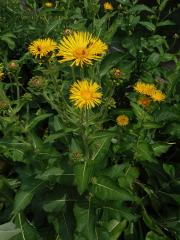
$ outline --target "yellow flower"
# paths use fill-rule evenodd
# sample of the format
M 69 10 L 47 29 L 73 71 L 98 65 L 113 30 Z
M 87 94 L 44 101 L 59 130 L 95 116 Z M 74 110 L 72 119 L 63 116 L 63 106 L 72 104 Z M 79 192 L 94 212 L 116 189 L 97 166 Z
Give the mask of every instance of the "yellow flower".
M 47 2 L 43 4 L 45 5 L 44 6 L 49 8 L 53 7 L 53 3 L 51 2 Z
M 116 119 L 117 124 L 120 126 L 124 126 L 128 125 L 129 121 L 129 120 L 128 116 L 123 114 L 124 115 L 119 115 Z
M 64 63 L 62 62 L 72 61 L 71 67 L 72 66 L 74 65 L 83 67 L 84 64 L 92 64 L 92 60 L 97 60 L 101 58 L 102 54 L 104 54 L 105 53 L 107 49 L 107 45 L 100 40 L 99 38 L 95 37 L 93 37 L 91 33 L 85 32 L 74 32 L 70 35 L 66 36 L 65 35 L 61 41 L 59 47 L 58 45 L 59 51 L 57 55 L 58 56 L 60 56 L 64 58 L 59 62 Z
M 95 107 L 95 105 L 99 105 L 101 103 L 102 93 L 98 91 L 102 88 L 95 82 L 94 82 L 86 80 L 79 81 L 79 80 L 73 84 L 70 88 L 70 100 L 73 102 L 75 106 L 81 109 L 86 108 L 84 109 L 89 109 Z
M 113 10 L 113 7 L 111 3 L 109 2 L 105 2 L 103 6 L 104 6 L 104 10 L 111 11 Z
M 150 104 L 152 100 L 150 98 L 146 97 L 140 97 L 138 101 L 139 105 L 144 106 L 142 107 L 147 108 Z
M 4 74 L 0 69 L 0 81 L 3 79 L 4 75 Z
M 161 90 L 155 90 L 151 95 L 151 97 L 153 100 L 154 101 L 160 102 L 165 100 L 166 96 L 164 93 L 163 94 Z
M 57 43 L 53 40 L 49 38 L 45 39 L 38 39 L 34 41 L 30 44 L 29 49 L 28 47 L 29 52 L 37 58 L 38 57 L 40 58 L 45 57 L 50 53 L 52 53 L 57 47 Z
M 151 95 L 156 89 L 155 85 L 153 84 L 144 83 L 139 81 L 140 82 L 137 82 L 134 86 L 134 90 L 139 93 L 142 94 L 149 96 L 151 96 Z

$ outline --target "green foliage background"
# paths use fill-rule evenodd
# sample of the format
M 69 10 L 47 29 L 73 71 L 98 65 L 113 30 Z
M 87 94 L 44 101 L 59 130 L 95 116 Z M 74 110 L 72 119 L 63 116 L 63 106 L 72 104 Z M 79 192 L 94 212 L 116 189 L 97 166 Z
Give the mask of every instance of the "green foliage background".
M 0 240 L 117 240 L 180 240 L 180 170 L 178 140 L 180 136 L 180 112 L 179 93 L 180 89 L 179 38 L 180 30 L 179 5 L 178 1 L 159 0 L 155 1 L 121 0 L 113 1 L 113 11 L 104 11 L 102 2 L 94 0 L 66 0 L 52 1 L 53 8 L 44 7 L 45 1 L 25 0 L 7 0 L 0 3 L 0 57 L 5 75 L 0 84 Z M 32 40 L 49 37 L 58 41 L 65 35 L 65 29 L 91 32 L 109 45 L 109 51 L 102 60 L 89 67 L 85 67 L 83 71 L 76 67 L 72 69 L 68 64 L 51 63 L 39 64 L 29 54 L 27 49 Z M 103 91 L 103 103 L 85 116 L 72 106 L 69 100 L 69 88 L 75 79 L 85 78 L 91 78 L 101 84 Z M 133 84 L 139 80 L 154 84 L 166 94 L 166 102 L 152 104 L 148 110 L 137 104 L 137 95 L 133 90 Z M 115 118 L 120 114 L 126 114 L 130 120 L 128 127 L 118 127 Z M 119 68 L 122 72 L 121 78 L 115 79 L 112 75 L 112 68 Z M 31 78 L 39 75 L 43 84 L 30 85 Z M 12 68 L 12 61 L 16 63 L 16 67 Z M 115 107 L 112 98 L 116 101 Z

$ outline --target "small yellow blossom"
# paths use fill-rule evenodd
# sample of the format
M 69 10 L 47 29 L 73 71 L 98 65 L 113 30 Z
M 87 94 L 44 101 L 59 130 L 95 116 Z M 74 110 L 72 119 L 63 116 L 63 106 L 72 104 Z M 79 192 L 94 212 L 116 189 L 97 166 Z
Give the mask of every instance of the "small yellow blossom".
M 44 6 L 48 8 L 52 8 L 53 7 L 53 3 L 51 2 L 46 2 L 45 1 Z
M 81 109 L 85 108 L 86 109 L 94 108 L 96 104 L 97 105 L 99 105 L 101 103 L 102 93 L 99 91 L 101 87 L 95 82 L 90 81 L 86 80 L 81 80 L 83 81 L 78 81 L 73 84 L 70 88 L 70 99 L 74 104 L 77 107 Z
M 112 11 L 113 9 L 113 7 L 111 3 L 110 2 L 106 2 L 102 5 L 104 6 L 104 10 L 108 11 Z
M 128 116 L 123 114 L 124 115 L 119 115 L 116 119 L 117 124 L 120 126 L 125 126 L 129 124 L 129 120 Z
M 134 90 L 139 93 L 142 94 L 149 96 L 151 96 L 151 95 L 156 89 L 155 85 L 153 84 L 145 83 L 138 81 L 140 82 L 137 82 L 134 86 Z
M 164 93 L 163 94 L 161 90 L 155 90 L 151 95 L 151 97 L 153 100 L 154 101 L 160 102 L 165 100 L 166 96 Z
M 30 44 L 29 49 L 28 47 L 29 52 L 37 58 L 38 57 L 40 58 L 45 57 L 49 54 L 53 52 L 57 47 L 57 43 L 53 40 L 49 38 L 45 39 L 38 39 L 34 41 Z

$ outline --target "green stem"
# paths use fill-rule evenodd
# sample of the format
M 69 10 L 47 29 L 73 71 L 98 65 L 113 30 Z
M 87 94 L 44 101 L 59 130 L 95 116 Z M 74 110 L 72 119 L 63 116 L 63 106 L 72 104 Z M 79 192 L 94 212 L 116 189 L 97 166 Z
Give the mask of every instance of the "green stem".
M 87 111 L 89 110 L 83 110 L 82 109 L 81 114 L 80 120 L 82 128 L 81 129 L 81 134 L 83 142 L 85 155 L 86 159 L 89 160 L 89 153 L 88 142 L 88 138 L 86 134 L 86 129 L 88 125 L 88 116 Z

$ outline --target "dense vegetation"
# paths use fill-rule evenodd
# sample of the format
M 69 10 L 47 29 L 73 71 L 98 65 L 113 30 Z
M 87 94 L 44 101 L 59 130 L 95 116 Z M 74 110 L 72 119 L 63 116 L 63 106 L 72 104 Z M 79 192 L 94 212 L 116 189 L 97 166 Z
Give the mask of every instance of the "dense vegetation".
M 0 165 L 0 240 L 151 240 L 180 240 L 180 170 L 178 140 L 180 136 L 180 81 L 179 45 L 180 25 L 180 1 L 162 0 L 151 1 L 131 0 L 102 1 L 94 0 L 54 0 L 49 1 L 29 0 L 6 0 L 0 2 Z

